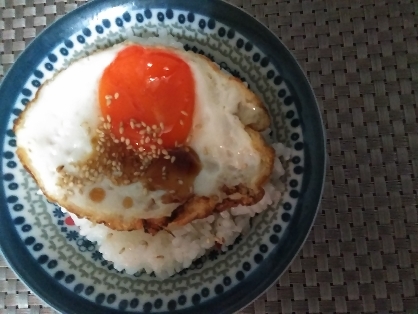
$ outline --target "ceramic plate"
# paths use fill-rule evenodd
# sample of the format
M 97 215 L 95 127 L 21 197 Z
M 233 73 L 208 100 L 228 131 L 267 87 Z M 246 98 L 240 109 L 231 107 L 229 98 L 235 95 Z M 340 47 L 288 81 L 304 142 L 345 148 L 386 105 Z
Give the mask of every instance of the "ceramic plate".
M 218 0 L 191 1 L 185 0 L 164 1 L 160 0 L 126 1 L 91 1 L 53 24 L 34 40 L 18 59 L 5 78 L 0 90 L 0 148 L 1 152 L 0 167 L 1 178 L 0 199 L 0 242 L 4 256 L 23 281 L 37 294 L 55 309 L 65 313 L 120 313 L 124 312 L 147 313 L 231 313 L 247 305 L 275 282 L 297 253 L 306 238 L 315 216 L 323 187 L 325 155 L 323 128 L 317 105 L 311 89 L 302 71 L 287 49 L 270 31 L 241 10 Z M 108 261 L 104 260 L 96 245 L 80 235 L 68 215 L 37 193 L 38 187 L 22 167 L 16 155 L 16 141 L 12 130 L 13 122 L 44 82 L 73 61 L 99 49 L 111 46 L 130 37 L 156 33 L 163 28 L 184 44 L 184 48 L 207 56 L 233 75 L 248 83 L 250 88 L 264 100 L 272 119 L 272 137 L 293 149 L 293 157 L 285 165 L 285 191 L 282 200 L 253 219 L 250 233 L 237 239 L 225 253 L 213 250 L 194 262 L 191 267 L 163 281 L 143 273 L 133 276 L 116 271 Z

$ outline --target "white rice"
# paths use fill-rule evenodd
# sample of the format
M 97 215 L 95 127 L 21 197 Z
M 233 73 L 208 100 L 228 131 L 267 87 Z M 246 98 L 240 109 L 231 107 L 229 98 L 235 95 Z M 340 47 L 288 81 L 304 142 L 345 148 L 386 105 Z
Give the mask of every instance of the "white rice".
M 241 234 L 245 235 L 250 230 L 250 218 L 263 211 L 270 205 L 277 203 L 281 197 L 282 183 L 278 180 L 285 172 L 279 158 L 276 156 L 271 181 L 264 186 L 265 193 L 263 198 L 256 204 L 251 206 L 238 206 L 220 213 L 216 213 L 204 219 L 196 220 L 184 226 L 168 228 L 171 233 L 162 230 L 153 236 L 141 230 L 129 231 L 116 231 L 101 224 L 96 224 L 84 218 L 80 219 L 76 215 L 69 213 L 74 221 L 75 225 L 80 228 L 79 233 L 92 242 L 97 242 L 98 249 L 102 254 L 104 259 L 113 263 L 114 268 L 132 275 L 140 271 L 144 271 L 149 274 L 153 272 L 158 278 L 166 278 L 190 266 L 194 260 L 205 254 L 207 250 L 212 248 L 218 243 L 222 243 L 221 250 L 226 251 L 229 245 L 233 244 L 236 238 Z M 285 150 L 289 148 L 278 146 Z

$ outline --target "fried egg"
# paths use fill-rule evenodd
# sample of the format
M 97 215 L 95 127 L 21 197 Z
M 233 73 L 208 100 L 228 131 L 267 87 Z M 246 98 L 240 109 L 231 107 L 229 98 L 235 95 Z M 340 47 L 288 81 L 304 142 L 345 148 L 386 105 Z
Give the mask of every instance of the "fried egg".
M 261 101 L 240 81 L 222 72 L 218 66 L 203 56 L 172 47 L 126 42 L 95 53 L 74 62 L 50 80 L 44 83 L 15 124 L 19 159 L 37 182 L 48 199 L 59 204 L 78 216 L 96 223 L 103 223 L 115 230 L 131 230 L 143 228 L 153 233 L 171 223 L 184 224 L 238 204 L 251 205 L 263 197 L 263 186 L 273 169 L 274 150 L 266 144 L 259 132 L 269 126 L 269 116 Z

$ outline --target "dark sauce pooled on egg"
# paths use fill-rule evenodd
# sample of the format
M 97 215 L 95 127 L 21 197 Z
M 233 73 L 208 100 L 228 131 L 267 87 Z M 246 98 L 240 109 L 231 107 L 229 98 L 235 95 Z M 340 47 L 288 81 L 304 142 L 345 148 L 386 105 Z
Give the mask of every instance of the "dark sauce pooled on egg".
M 77 168 L 78 176 L 71 175 L 62 167 L 56 170 L 62 174 L 59 184 L 69 188 L 68 195 L 74 194 L 74 189 L 78 189 L 82 193 L 87 192 L 92 201 L 99 203 L 106 197 L 104 189 L 94 188 L 89 191 L 84 191 L 85 185 L 100 181 L 106 177 L 116 185 L 128 185 L 140 181 L 148 191 L 162 190 L 167 192 L 161 197 L 165 204 L 183 202 L 193 196 L 193 184 L 202 167 L 197 153 L 190 146 L 180 146 L 167 150 L 162 148 L 151 150 L 141 149 L 115 139 L 113 135 L 106 127 L 106 123 L 102 123 L 101 127 L 97 130 L 91 141 L 95 151 L 85 160 L 73 165 Z M 121 205 L 126 209 L 131 208 L 133 204 L 132 199 L 124 199 Z
M 169 191 L 163 197 L 163 202 L 166 203 L 182 202 L 188 199 L 193 193 L 193 186 L 195 177 L 198 175 L 201 169 L 201 165 L 200 160 L 196 152 L 188 146 L 175 148 L 169 151 L 170 159 L 165 159 L 162 155 L 157 159 L 153 160 L 146 170 L 142 180 L 147 189 L 151 191 L 160 190 Z

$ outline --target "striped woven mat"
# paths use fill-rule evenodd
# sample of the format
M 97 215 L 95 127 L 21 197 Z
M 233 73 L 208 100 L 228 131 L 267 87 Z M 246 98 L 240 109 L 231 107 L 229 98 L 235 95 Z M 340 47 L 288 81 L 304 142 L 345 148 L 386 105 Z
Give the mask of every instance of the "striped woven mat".
M 418 39 L 418 0 L 326 0 L 320 1 L 300 0 L 233 0 L 229 2 L 244 9 L 270 28 L 294 54 L 306 73 L 313 87 L 322 111 L 327 131 L 327 146 L 329 161 L 324 194 L 319 214 L 307 242 L 292 264 L 275 285 L 240 313 L 256 314 L 273 313 L 418 313 L 418 229 L 417 200 L 418 178 Z M 0 78 L 4 75 L 19 55 L 37 34 L 52 22 L 84 2 L 71 0 L 0 0 Z M 0 256 L 0 314 L 7 313 L 56 313 L 28 290 Z

